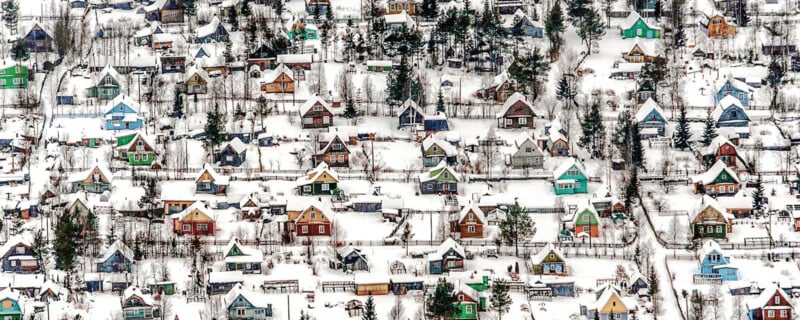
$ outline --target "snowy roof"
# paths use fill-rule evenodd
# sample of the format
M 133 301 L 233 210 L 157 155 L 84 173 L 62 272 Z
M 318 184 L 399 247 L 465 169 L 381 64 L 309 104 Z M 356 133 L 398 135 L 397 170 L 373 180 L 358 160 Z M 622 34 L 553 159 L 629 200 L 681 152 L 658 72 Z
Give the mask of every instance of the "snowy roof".
M 209 283 L 232 283 L 237 282 L 242 283 L 244 277 L 242 271 L 212 271 L 209 275 Z
M 261 262 L 263 259 L 263 253 L 259 250 L 247 247 L 242 246 L 237 238 L 233 237 L 226 246 L 224 251 L 225 257 L 225 262 L 232 262 L 236 263 L 249 262 Z M 229 255 L 230 250 L 235 246 L 241 251 L 241 255 L 237 255 L 233 256 Z
M 137 131 L 135 134 L 135 137 L 130 140 L 127 144 L 123 145 L 117 146 L 118 149 L 130 149 L 130 148 L 137 140 L 137 138 L 141 138 L 145 144 L 146 144 L 152 148 L 154 145 L 154 143 L 150 137 L 142 133 Z
M 215 16 L 209 23 L 200 27 L 196 29 L 196 35 L 198 38 L 202 38 L 210 35 L 214 33 L 218 28 L 218 27 L 221 23 L 218 17 Z
M 252 304 L 253 307 L 262 308 L 267 308 L 271 305 L 267 302 L 268 300 L 261 297 L 258 297 L 256 293 L 248 290 L 243 287 L 244 286 L 240 284 L 235 286 L 226 294 L 225 299 L 225 304 L 229 306 L 235 301 L 237 297 L 241 296 L 245 299 Z
M 358 272 L 354 274 L 354 280 L 355 284 L 387 284 L 390 282 L 390 278 L 388 274 L 384 273 Z
M 422 142 L 422 150 L 426 151 L 435 144 L 444 151 L 447 156 L 455 156 L 458 152 L 456 147 L 447 142 L 434 137 L 433 135 L 432 135 L 425 138 Z
M 719 197 L 716 199 L 722 207 L 726 208 L 737 209 L 753 209 L 753 199 L 749 193 L 746 190 L 742 189 L 733 196 L 727 197 Z
M 131 249 L 119 240 L 117 240 L 109 246 L 104 252 L 103 256 L 102 256 L 100 261 L 107 261 L 114 253 L 118 251 L 122 253 L 125 257 L 132 261 L 134 258 L 134 254 L 132 249 Z
M 649 28 L 654 29 L 660 29 L 659 27 L 653 26 L 648 23 L 635 11 L 631 10 L 629 15 L 621 22 L 620 23 L 620 28 L 623 29 L 630 29 L 637 21 L 641 19 L 644 24 Z
M 133 98 L 123 93 L 121 93 L 112 100 L 107 104 L 106 110 L 106 114 L 110 113 L 114 111 L 113 109 L 117 104 L 122 103 L 138 113 L 140 110 L 140 105 Z
M 719 175 L 720 173 L 724 171 L 738 183 L 740 182 L 738 175 L 732 170 L 722 161 L 718 160 L 715 164 L 704 173 L 693 177 L 692 178 L 693 183 L 711 184 Z
M 533 111 L 533 107 L 527 100 L 525 96 L 522 93 L 516 92 L 510 96 L 503 105 L 498 113 L 496 113 L 496 118 L 502 118 L 515 103 L 522 101 L 526 105 Z
M 459 221 L 463 220 L 470 211 L 472 211 L 478 220 L 482 223 L 486 222 L 485 216 L 483 212 L 477 205 L 473 204 L 468 204 L 461 209 L 459 216 Z
M 595 221 L 601 222 L 600 221 L 600 217 L 594 206 L 586 204 L 580 204 L 575 212 L 575 213 L 572 218 L 572 222 L 574 223 L 578 222 L 577 219 L 579 219 L 581 213 L 588 211 L 593 215 Z
M 338 181 L 338 174 L 329 168 L 325 162 L 321 162 L 319 165 L 310 171 L 304 176 L 298 177 L 295 183 L 299 186 L 306 185 L 312 183 L 317 180 L 318 177 L 324 173 L 326 173 L 330 176 L 335 180 Z
M 103 176 L 111 183 L 113 179 L 113 175 L 111 173 L 108 168 L 103 165 L 95 164 L 93 167 L 85 171 L 79 172 L 72 175 L 70 177 L 67 181 L 72 182 L 82 181 L 89 177 L 95 169 L 98 169 Z
M 199 76 L 207 83 L 211 80 L 208 79 L 210 79 L 206 71 L 202 68 L 198 67 L 198 65 L 193 65 L 187 69 L 185 75 L 184 82 L 188 81 L 195 73 Z
M 725 144 L 729 144 L 736 152 L 738 155 L 738 148 L 732 143 L 723 135 L 719 135 L 714 138 L 711 142 L 705 149 L 703 152 L 704 155 L 715 155 L 718 151 L 721 146 Z
M 229 177 L 218 174 L 210 163 L 205 163 L 202 170 L 198 172 L 194 180 L 196 184 L 206 171 L 210 175 L 216 185 L 229 185 Z
M 389 67 L 393 66 L 393 62 L 390 60 L 367 60 L 366 64 L 367 66 L 384 67 Z M 405 100 L 408 101 L 412 101 L 413 103 L 413 100 L 409 99 Z
M 45 25 L 39 22 L 38 19 L 35 19 L 31 22 L 27 23 L 27 27 L 24 30 L 26 31 L 21 35 L 24 36 L 30 33 L 34 27 L 38 26 L 41 30 L 45 32 L 48 36 L 52 38 L 53 34 L 45 27 Z
M 729 73 L 726 77 L 718 79 L 715 83 L 715 88 L 718 92 L 720 90 L 728 83 L 736 89 L 742 91 L 747 92 L 751 92 L 754 90 L 751 86 L 744 82 L 734 78 L 732 74 Z
M 691 220 L 694 221 L 706 208 L 710 207 L 721 214 L 725 219 L 729 222 L 735 218 L 733 214 L 728 213 L 725 207 L 724 207 L 715 199 L 708 195 L 704 195 L 699 204 Z
M 542 262 L 547 256 L 551 251 L 562 260 L 565 260 L 563 255 L 560 250 L 557 249 L 552 243 L 548 242 L 539 252 L 531 257 L 531 263 L 538 264 Z
M 141 298 L 141 299 L 145 304 L 149 306 L 153 306 L 155 305 L 155 301 L 153 300 L 151 295 L 148 295 L 142 294 L 141 290 L 135 286 L 131 286 L 126 289 L 125 290 L 123 294 L 123 301 L 127 300 L 130 298 L 135 296 Z
M 388 14 L 384 15 L 386 25 L 395 24 L 404 24 L 410 28 L 415 26 L 416 24 L 412 17 L 407 14 L 404 10 L 400 13 L 396 14 Z
M 793 308 L 792 304 L 792 300 L 787 296 L 785 292 L 776 285 L 772 283 L 766 283 L 766 285 L 758 296 L 749 300 L 746 304 L 748 309 L 751 310 L 761 308 L 768 306 L 770 300 L 774 297 L 776 293 L 781 296 L 782 300 L 788 303 L 789 307 Z M 771 306 L 774 307 L 779 307 L 777 306 Z
M 271 73 L 265 73 L 265 78 L 263 79 L 267 82 L 273 82 L 282 74 L 286 74 L 286 75 L 290 80 L 294 81 L 293 73 L 290 68 L 289 68 L 284 64 L 280 64 L 279 66 L 274 69 Z
M 0 246 L 0 256 L 5 256 L 11 249 L 15 247 L 19 244 L 21 244 L 27 247 L 31 247 L 31 241 L 27 239 L 21 235 L 16 235 L 9 238 L 1 248 Z
M 225 144 L 222 149 L 223 150 L 229 146 L 230 146 L 235 153 L 239 154 L 245 151 L 246 151 L 246 145 L 237 137 L 233 137 L 235 138 Z
M 640 107 L 635 116 L 637 122 L 641 122 L 653 111 L 657 112 L 663 119 L 667 119 L 663 111 L 660 107 L 656 101 L 649 97 Z
M 9 288 L 7 288 L 1 291 L 0 292 L 0 300 L 9 299 L 16 301 L 20 304 L 19 297 L 19 293 L 15 291 L 16 290 Z
M 403 103 L 400 107 L 400 113 L 398 114 L 402 114 L 407 110 L 405 109 L 411 108 L 416 111 L 417 114 L 422 114 L 424 118 L 424 113 L 420 108 L 418 104 L 413 100 L 409 98 L 405 101 Z
M 723 97 L 719 102 L 718 107 L 721 107 L 720 111 L 730 108 L 732 106 L 736 106 L 743 109 L 743 106 L 740 100 L 729 94 Z M 716 112 L 718 110 L 715 110 L 715 114 Z
M 463 257 L 466 257 L 465 251 L 463 247 L 459 244 L 452 238 L 448 237 L 447 239 L 440 244 L 435 253 L 435 258 L 441 258 L 451 249 L 455 250 L 459 254 Z
M 94 81 L 94 84 L 98 86 L 102 84 L 100 82 L 106 75 L 110 75 L 114 80 L 119 81 L 122 79 L 119 73 L 110 64 L 106 64 L 105 66 L 97 76 Z
M 279 54 L 276 58 L 277 63 L 282 64 L 305 63 L 313 63 L 313 54 Z
M 318 103 L 326 110 L 330 110 L 330 105 L 324 100 L 320 97 L 315 95 L 308 98 L 305 103 L 301 106 L 300 111 L 300 116 L 304 115 L 310 111 L 312 107 Z
M 447 165 L 445 161 L 441 161 L 437 166 L 430 169 L 429 171 L 423 172 L 419 174 L 419 182 L 425 182 L 437 179 L 440 176 L 445 172 L 449 172 L 456 180 L 456 181 L 460 181 L 460 175 L 453 170 Z
M 704 258 L 709 254 L 710 254 L 715 251 L 718 253 L 722 254 L 723 252 L 721 248 L 717 242 L 713 240 L 708 240 L 704 242 L 700 252 L 700 256 L 702 260 Z
M 656 56 L 656 42 L 648 41 L 640 41 L 640 38 L 634 38 L 628 52 L 638 46 L 642 51 L 643 54 L 647 56 Z
M 587 308 L 591 310 L 597 310 L 601 308 L 611 299 L 615 296 L 623 305 L 627 310 L 631 310 L 631 307 L 625 301 L 618 293 L 617 291 L 612 288 L 604 290 L 602 294 L 598 297 L 596 301 L 587 305 Z
M 568 170 L 574 166 L 585 176 L 588 177 L 585 172 L 582 164 L 576 161 L 576 159 L 570 157 L 565 160 L 553 173 L 554 179 L 558 179 L 565 174 Z
M 200 201 L 195 201 L 187 208 L 180 212 L 176 216 L 178 220 L 183 220 L 184 218 L 195 210 L 197 210 L 201 213 L 209 217 L 212 217 L 212 214 L 209 209 L 204 202 Z

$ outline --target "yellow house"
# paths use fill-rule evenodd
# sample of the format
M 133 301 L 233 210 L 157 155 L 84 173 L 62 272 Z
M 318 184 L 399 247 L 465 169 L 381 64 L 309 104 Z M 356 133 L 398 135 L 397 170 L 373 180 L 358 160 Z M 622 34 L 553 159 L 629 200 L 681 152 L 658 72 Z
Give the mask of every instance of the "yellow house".
M 628 319 L 629 313 L 632 309 L 628 306 L 634 306 L 631 302 L 626 303 L 621 297 L 618 289 L 612 286 L 608 285 L 597 290 L 598 297 L 596 301 L 590 304 L 581 306 L 581 315 L 589 319 Z

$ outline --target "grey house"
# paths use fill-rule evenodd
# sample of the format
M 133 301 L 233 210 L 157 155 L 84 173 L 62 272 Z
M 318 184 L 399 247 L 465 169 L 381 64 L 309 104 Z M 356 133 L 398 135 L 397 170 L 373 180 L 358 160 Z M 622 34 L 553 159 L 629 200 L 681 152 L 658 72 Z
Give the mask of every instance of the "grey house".
M 544 154 L 532 137 L 526 134 L 515 140 L 516 151 L 511 154 L 511 164 L 514 169 L 524 169 L 528 168 L 537 169 L 543 169 Z

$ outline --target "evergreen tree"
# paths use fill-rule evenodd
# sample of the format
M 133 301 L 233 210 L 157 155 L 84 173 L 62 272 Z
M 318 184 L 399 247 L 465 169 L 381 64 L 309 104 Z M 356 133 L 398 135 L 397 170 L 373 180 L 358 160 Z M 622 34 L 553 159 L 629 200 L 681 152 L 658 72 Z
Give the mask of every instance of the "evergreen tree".
M 12 58 L 16 61 L 27 61 L 29 58 L 29 50 L 27 46 L 25 38 L 20 38 L 19 40 L 15 41 L 11 49 L 11 54 Z
M 683 25 L 678 27 L 673 30 L 675 30 L 673 36 L 673 47 L 676 49 L 685 46 L 686 40 L 686 35 Z
M 576 97 L 577 93 L 572 87 L 565 74 L 559 81 L 556 88 L 556 96 L 557 100 L 563 100 L 567 102 L 573 102 L 575 97 Z
M 647 63 L 643 66 L 641 72 L 642 78 L 646 81 L 650 81 L 652 85 L 654 92 L 656 92 L 659 83 L 660 83 L 666 78 L 667 74 L 667 59 L 659 56 L 654 58 L 653 62 Z
M 560 47 L 563 41 L 561 35 L 565 29 L 563 12 L 560 5 L 560 1 L 555 1 L 545 21 L 545 33 L 549 40 L 552 52 L 556 53 L 560 51 Z
M 532 101 L 536 101 L 542 90 L 542 78 L 547 75 L 549 69 L 549 65 L 541 54 L 538 47 L 537 47 L 526 56 L 522 56 L 515 52 L 512 62 L 507 71 L 510 78 L 516 81 L 522 92 L 532 94 Z
M 310 316 L 309 314 L 304 311 L 306 310 L 301 310 L 300 315 L 300 319 L 298 320 L 311 320 Z M 284 0 L 278 0 L 280 2 Z
M 19 5 L 17 0 L 10 0 L 4 1 L 3 10 L 3 19 L 5 23 L 6 28 L 11 31 L 11 35 L 17 34 L 18 19 L 18 15 Z
M 705 319 L 705 302 L 703 298 L 702 293 L 699 293 L 698 290 L 693 290 L 690 298 L 691 308 L 690 306 L 692 316 L 688 319 L 695 320 L 701 320 Z
M 632 121 L 630 112 L 626 110 L 619 113 L 617 122 L 611 137 L 611 142 L 619 151 L 623 159 L 630 162 L 631 156 L 631 148 L 630 141 L 631 125 Z
M 763 210 L 766 202 L 765 195 L 765 189 L 763 183 L 762 176 L 760 173 L 757 175 L 757 179 L 755 183 L 754 190 L 752 194 L 753 202 L 753 211 L 759 212 Z
M 573 19 L 575 25 L 577 26 L 579 21 L 585 17 L 591 6 L 591 0 L 574 0 L 568 2 L 567 10 L 567 14 Z
M 427 300 L 427 310 L 438 319 L 448 318 L 457 313 L 458 309 L 453 303 L 455 300 L 455 295 L 453 291 L 454 286 L 445 280 L 439 282 L 433 294 Z
M 578 145 L 585 148 L 591 152 L 591 158 L 602 158 L 603 139 L 605 138 L 605 130 L 600 111 L 600 105 L 597 103 L 593 103 L 589 112 L 585 114 L 584 118 L 581 124 L 582 131 L 582 135 L 578 141 Z
M 679 149 L 684 150 L 689 147 L 689 141 L 691 137 L 688 121 L 686 115 L 686 109 L 682 106 L 679 112 L 679 116 L 676 131 L 673 135 L 674 146 Z
M 604 33 L 604 26 L 600 16 L 594 8 L 589 8 L 583 16 L 579 25 L 578 34 L 587 46 L 586 55 L 591 54 L 591 42 Z M 580 1 L 582 0 L 575 0 Z
M 374 301 L 372 296 L 370 295 L 364 305 L 364 309 L 362 315 L 362 320 L 377 320 Z
M 250 0 L 243 0 L 240 14 L 244 17 L 248 19 L 251 17 L 252 13 L 252 11 L 249 5 Z
M 421 15 L 425 18 L 430 20 L 434 20 L 439 15 L 438 4 L 438 0 L 423 0 L 421 6 Z
M 747 1 L 745 0 L 738 0 L 737 5 L 737 9 L 738 16 L 736 21 L 738 25 L 742 27 L 746 27 L 750 22 L 751 20 L 748 13 L 747 5 Z
M 654 9 L 653 14 L 656 20 L 660 20 L 661 16 L 662 18 L 663 10 L 663 5 L 661 1 L 662 0 L 655 0 Z
M 659 279 L 654 267 L 651 264 L 648 276 L 648 294 L 651 298 L 654 310 L 658 310 L 658 303 L 659 299 L 660 289 Z
M 639 190 L 638 169 L 634 168 L 630 170 L 630 173 L 625 190 L 624 200 L 624 204 L 627 212 L 632 212 L 634 202 L 635 198 L 639 196 Z
M 717 135 L 716 132 L 716 124 L 713 118 L 710 115 L 706 117 L 703 135 L 703 139 L 702 141 L 704 145 L 708 146 Z
M 184 107 L 183 103 L 183 99 L 181 95 L 179 86 L 175 84 L 174 89 L 174 100 L 172 114 L 169 116 L 178 118 L 183 117 L 183 112 Z
M 275 11 L 277 16 L 279 17 L 282 15 L 284 8 L 283 0 L 273 0 L 273 7 Z
M 630 124 L 630 134 L 629 134 L 631 154 L 631 162 L 634 167 L 639 168 L 643 167 L 644 161 L 644 150 L 641 141 L 640 129 L 639 124 L 635 122 Z
M 441 88 L 438 92 L 436 107 L 436 111 L 444 114 L 445 112 L 445 105 L 443 97 L 442 91 Z
M 78 254 L 79 244 L 78 242 L 80 235 L 81 228 L 78 224 L 77 217 L 77 213 L 72 213 L 68 210 L 65 210 L 58 222 L 56 226 L 54 246 L 54 251 L 56 258 L 56 268 L 67 271 L 71 271 L 75 267 Z
M 348 98 L 346 102 L 346 107 L 344 115 L 347 119 L 352 119 L 357 117 L 358 115 L 356 109 L 355 111 L 355 107 L 353 99 Z
M 775 87 L 781 83 L 781 81 L 785 74 L 785 71 L 781 64 L 777 61 L 774 57 L 768 67 L 768 81 L 771 87 Z
M 407 57 L 404 54 L 401 58 L 401 62 L 398 68 L 391 71 L 387 79 L 388 103 L 389 101 L 390 106 L 399 106 L 402 102 L 411 97 L 411 79 L 412 71 L 408 63 Z
M 226 63 L 230 63 L 234 61 L 236 59 L 235 58 L 232 51 L 232 42 L 229 38 L 225 43 L 225 50 L 223 56 L 224 54 L 225 61 Z
M 223 113 L 219 110 L 219 105 L 215 103 L 214 109 L 207 113 L 207 120 L 204 129 L 206 143 L 212 148 L 212 153 L 214 153 L 217 147 L 224 139 L 226 135 L 225 130 L 225 122 Z
M 239 30 L 239 13 L 234 9 L 233 8 L 232 12 L 229 17 L 229 22 L 231 25 L 231 31 L 235 32 Z
M 528 214 L 525 209 L 516 204 L 506 216 L 504 220 L 500 222 L 501 237 L 508 245 L 514 245 L 516 256 L 519 256 L 519 242 L 532 237 L 536 231 L 535 225 Z
M 494 282 L 492 289 L 490 300 L 491 308 L 496 311 L 497 311 L 499 320 L 502 320 L 502 316 L 510 310 L 510 307 L 513 302 L 509 294 L 509 289 L 507 284 L 505 280 L 499 279 Z
M 186 15 L 191 17 L 196 15 L 196 1 L 198 0 L 184 0 L 183 3 L 184 7 L 184 11 Z

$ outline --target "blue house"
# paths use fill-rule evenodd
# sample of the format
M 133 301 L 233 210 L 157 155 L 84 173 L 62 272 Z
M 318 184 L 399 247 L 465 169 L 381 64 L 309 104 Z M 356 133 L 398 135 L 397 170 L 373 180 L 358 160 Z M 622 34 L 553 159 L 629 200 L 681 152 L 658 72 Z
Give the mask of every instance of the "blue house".
M 423 110 L 420 109 L 417 103 L 410 99 L 408 99 L 401 106 L 401 111 L 398 117 L 400 127 L 416 126 L 424 123 L 425 117 Z
M 576 297 L 574 281 L 569 278 L 555 277 L 540 277 L 535 277 L 535 281 L 532 280 L 527 286 L 526 290 L 530 299 L 535 301 L 535 297 Z
M 225 144 L 217 156 L 220 166 L 233 166 L 237 167 L 241 165 L 246 159 L 246 145 L 237 137 L 231 141 Z
M 629 276 L 627 286 L 627 290 L 630 294 L 634 295 L 638 294 L 641 295 L 641 292 L 646 292 L 649 287 L 649 283 L 644 275 L 637 271 L 635 271 Z
M 203 169 L 198 174 L 195 180 L 196 187 L 195 191 L 196 193 L 219 194 L 217 195 L 227 194 L 229 183 L 229 178 L 225 176 L 222 176 L 215 172 L 212 166 L 206 163 Z
M 646 139 L 665 136 L 665 130 L 668 124 L 667 119 L 663 111 L 657 103 L 652 98 L 648 98 L 640 107 L 635 116 L 636 120 L 639 125 L 641 135 L 643 139 Z
M 449 127 L 445 113 L 437 112 L 433 115 L 424 117 L 424 131 L 428 134 L 437 132 L 442 131 L 449 131 Z
M 243 288 L 240 284 L 230 290 L 225 297 L 225 301 L 227 308 L 227 315 L 226 319 L 233 320 L 263 320 L 272 319 L 272 304 L 265 302 L 264 297 L 258 297 L 253 293 Z
M 750 98 L 753 88 L 744 82 L 736 79 L 730 75 L 725 78 L 720 79 L 714 84 L 717 89 L 716 96 L 716 101 L 721 101 L 725 96 L 729 95 L 739 100 L 741 105 L 745 106 L 749 106 Z
M 717 121 L 717 127 L 745 127 L 749 126 L 750 119 L 740 100 L 731 95 L 725 95 L 719 102 L 710 116 Z
M 447 165 L 445 161 L 441 161 L 439 165 L 419 174 L 419 190 L 421 194 L 459 194 L 457 189 L 460 179 L 460 175 L 454 171 L 451 167 Z
M 544 275 L 565 276 L 569 275 L 569 271 L 562 253 L 550 243 L 548 243 L 535 255 L 531 256 L 530 261 L 531 273 L 535 275 Z
M 351 201 L 353 210 L 357 212 L 381 212 L 382 208 L 383 197 L 375 195 L 364 195 L 355 197 Z
M 113 244 L 106 249 L 104 255 L 98 261 L 96 265 L 97 272 L 109 273 L 122 272 L 130 272 L 134 257 L 134 254 L 132 250 L 119 240 L 116 240 Z
M 702 277 L 711 278 L 717 278 L 723 281 L 735 281 L 739 279 L 738 268 L 731 265 L 731 258 L 723 253 L 718 243 L 713 240 L 709 240 L 704 243 L 700 255 L 700 271 L 699 275 Z
M 203 26 L 199 27 L 196 31 L 195 39 L 194 43 L 208 43 L 213 41 L 220 42 L 226 42 L 229 38 L 229 32 L 220 21 L 218 17 L 214 17 L 211 22 Z
M 243 282 L 244 277 L 242 271 L 213 271 L 209 273 L 208 280 L 208 286 L 207 290 L 210 295 L 215 295 L 228 293 L 232 289 Z
M 104 114 L 105 123 L 104 128 L 107 130 L 134 130 L 140 128 L 145 124 L 141 113 L 139 104 L 131 98 L 124 94 L 120 94 L 109 103 Z
M 37 258 L 37 254 L 33 249 L 31 243 L 20 236 L 14 236 L 7 241 L 0 249 L 0 254 L 2 254 L 2 268 L 3 272 L 25 273 L 38 273 L 41 269 L 41 261 Z
M 364 254 L 360 253 L 362 251 L 351 246 L 346 246 L 341 248 L 337 249 L 336 253 L 336 257 L 338 261 L 338 265 L 344 272 L 351 271 L 365 271 L 369 272 L 369 267 L 368 262 Z
M 30 27 L 25 33 L 25 38 L 26 44 L 30 52 L 53 52 L 53 38 L 52 34 L 43 27 L 38 21 L 34 21 Z
M 520 28 L 524 36 L 532 38 L 543 38 L 544 31 L 544 27 L 540 22 L 531 20 L 523 11 L 518 9 L 512 17 L 506 19 L 503 24 L 503 28 L 510 34 L 513 34 L 515 28 Z
M 454 240 L 451 238 L 447 238 L 438 248 L 435 252 L 428 254 L 428 265 L 430 274 L 440 274 L 452 271 L 461 271 L 464 267 L 464 262 L 466 255 L 464 248 Z
M 151 295 L 143 293 L 140 289 L 135 286 L 131 286 L 124 290 L 122 300 L 122 308 L 123 318 L 126 320 L 141 319 L 143 320 L 156 318 L 160 316 L 160 309 L 158 304 Z

